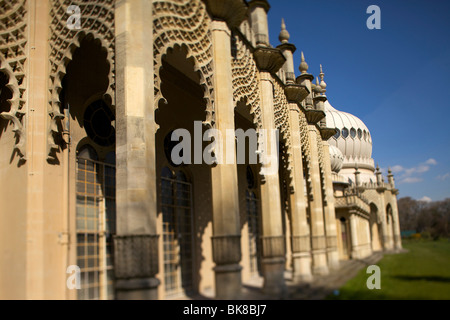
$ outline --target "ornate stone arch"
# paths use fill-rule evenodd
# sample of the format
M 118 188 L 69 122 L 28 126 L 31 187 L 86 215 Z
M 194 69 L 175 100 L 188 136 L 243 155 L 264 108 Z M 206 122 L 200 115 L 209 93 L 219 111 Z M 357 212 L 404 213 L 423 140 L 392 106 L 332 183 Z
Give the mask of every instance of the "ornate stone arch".
M 188 49 L 187 59 L 193 58 L 195 71 L 200 75 L 200 84 L 204 90 L 204 98 L 206 102 L 206 117 L 205 124 L 209 127 L 214 126 L 214 106 L 213 71 L 212 42 L 210 27 L 211 20 L 207 12 L 205 4 L 199 0 L 153 0 L 153 27 L 154 77 L 155 109 L 157 109 L 160 101 L 165 101 L 161 91 L 161 80 L 159 71 L 162 66 L 162 58 L 169 48 L 179 45 L 180 46 L 185 45 Z
M 50 0 L 51 4 L 50 15 L 51 19 L 50 28 L 50 38 L 49 42 L 50 48 L 50 74 L 49 103 L 48 112 L 51 119 L 49 126 L 48 139 L 48 160 L 54 160 L 59 149 L 59 142 L 58 137 L 61 133 L 61 128 L 60 121 L 65 117 L 61 112 L 61 104 L 59 99 L 59 95 L 62 89 L 62 80 L 66 73 L 66 67 L 72 60 L 75 50 L 80 47 L 82 40 L 87 37 L 91 37 L 101 42 L 102 47 L 107 51 L 107 60 L 111 67 L 109 75 L 109 85 L 104 97 L 110 101 L 112 109 L 115 110 L 115 43 L 114 16 L 115 0 L 90 0 L 84 1 L 80 0 L 69 2 L 62 0 Z M 81 13 L 81 28 L 70 30 L 67 26 L 67 21 L 71 15 L 67 11 L 69 5 L 79 5 Z
M 0 115 L 13 123 L 13 132 L 15 132 L 17 139 L 14 149 L 19 155 L 22 161 L 26 161 L 25 142 L 26 141 L 22 119 L 25 112 L 25 93 L 26 89 L 25 72 L 27 37 L 27 0 L 0 0 L 0 71 L 4 73 L 9 77 L 9 82 L 6 87 L 12 92 L 12 98 L 8 101 L 10 105 L 10 110 Z

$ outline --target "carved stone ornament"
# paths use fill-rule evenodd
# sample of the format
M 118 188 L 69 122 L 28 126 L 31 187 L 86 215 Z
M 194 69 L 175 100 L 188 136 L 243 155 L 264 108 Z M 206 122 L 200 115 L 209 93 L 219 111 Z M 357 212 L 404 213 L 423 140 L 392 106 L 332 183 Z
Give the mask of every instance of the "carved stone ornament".
M 303 85 L 291 84 L 287 84 L 285 87 L 285 92 L 287 100 L 291 103 L 301 103 L 310 93 L 310 92 L 307 87 Z
M 265 47 L 260 47 L 255 48 L 254 54 L 255 60 L 258 67 L 261 71 L 269 72 L 274 74 L 279 71 L 279 69 L 283 66 L 286 61 L 286 59 L 280 50 L 275 48 Z
M 314 125 L 320 122 L 320 120 L 324 119 L 326 115 L 324 111 L 312 109 L 307 109 L 305 112 L 305 113 L 308 123 Z
M 227 22 L 228 27 L 231 29 L 239 26 L 245 18 L 247 14 L 247 6 L 243 0 L 205 0 L 208 11 L 214 19 L 222 20 Z
M 323 140 L 326 141 L 337 133 L 337 129 L 335 128 L 329 128 L 325 127 L 320 129 L 320 133 Z

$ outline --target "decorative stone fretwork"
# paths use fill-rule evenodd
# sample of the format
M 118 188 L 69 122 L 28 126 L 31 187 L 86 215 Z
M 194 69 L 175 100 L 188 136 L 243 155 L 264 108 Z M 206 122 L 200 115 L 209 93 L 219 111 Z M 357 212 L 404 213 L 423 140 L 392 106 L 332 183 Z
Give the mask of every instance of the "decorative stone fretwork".
M 303 168 L 305 172 L 305 181 L 307 185 L 307 189 L 309 201 L 313 199 L 312 185 L 311 172 L 311 154 L 310 150 L 309 135 L 308 137 L 309 132 L 307 120 L 305 115 L 303 112 L 299 112 L 299 121 L 300 129 L 301 145 L 303 161 Z
M 310 93 L 310 92 L 306 86 L 302 85 L 292 84 L 287 84 L 284 89 L 287 100 L 291 103 L 295 103 L 300 104 Z
M 320 177 L 321 179 L 320 183 L 321 183 L 322 196 L 322 200 L 325 206 L 326 204 L 327 206 L 327 201 L 328 201 L 326 189 L 325 172 L 325 162 L 323 148 L 323 144 L 322 140 L 318 138 L 317 141 L 318 158 L 319 162 Z M 317 137 L 319 137 L 320 133 L 318 129 L 316 129 L 317 131 Z
M 311 240 L 309 235 L 301 236 L 295 236 L 295 235 L 291 237 L 292 245 L 292 252 L 295 253 L 299 253 L 310 252 L 311 248 Z
M 269 72 L 273 74 L 277 73 L 284 64 L 286 60 L 280 49 L 273 48 L 269 47 L 257 47 L 253 53 L 255 58 L 256 63 L 260 71 L 264 71 Z
M 312 249 L 315 250 L 321 250 L 326 249 L 326 244 L 327 246 L 326 239 L 325 235 L 321 235 L 319 236 L 313 236 L 312 239 Z
M 153 278 L 158 272 L 158 243 L 159 235 L 118 235 L 114 237 L 115 253 L 114 251 L 115 263 L 115 278 L 120 279 Z
M 228 27 L 231 29 L 239 26 L 245 18 L 247 14 L 247 7 L 243 0 L 206 0 L 207 8 L 212 17 L 227 22 Z
M 318 123 L 323 119 L 324 119 L 326 115 L 324 111 L 312 109 L 306 109 L 306 111 L 305 112 L 308 123 L 314 125 Z
M 289 107 L 288 102 L 286 98 L 285 92 L 283 87 L 278 80 L 273 78 L 272 82 L 274 90 L 274 109 L 275 127 L 279 130 L 280 134 L 280 138 L 283 142 L 285 146 L 285 150 L 282 150 L 281 157 L 283 171 L 285 176 L 281 178 L 285 179 L 285 180 L 290 192 L 294 192 L 293 179 L 293 163 L 291 139 L 291 131 L 289 115 Z
M 58 138 L 61 134 L 61 127 L 60 122 L 64 117 L 61 111 L 61 103 L 59 99 L 59 95 L 62 89 L 62 80 L 66 73 L 66 67 L 70 62 L 76 49 L 80 47 L 82 41 L 85 37 L 94 38 L 99 41 L 107 52 L 107 60 L 110 66 L 109 79 L 109 85 L 104 95 L 104 99 L 111 101 L 111 108 L 115 111 L 115 35 L 114 22 L 115 0 L 75 0 L 71 1 L 59 0 L 50 0 L 51 5 L 50 14 L 50 58 L 49 56 L 50 66 L 49 109 L 50 123 L 48 137 L 48 161 L 52 160 L 56 158 L 56 153 L 59 148 L 59 140 Z M 67 22 L 71 14 L 66 12 L 70 5 L 75 5 L 79 6 L 81 15 L 81 28 L 70 30 L 67 26 Z
M 252 56 L 250 47 L 242 40 L 242 36 L 237 33 L 233 33 L 233 48 L 234 54 L 232 60 L 232 74 L 233 96 L 235 104 L 240 101 L 244 101 L 250 108 L 250 113 L 253 118 L 253 123 L 257 129 L 262 129 L 262 124 L 260 98 L 260 92 L 257 66 Z
M 261 236 L 262 250 L 262 257 L 266 259 L 275 258 L 280 258 L 285 257 L 286 250 L 285 245 L 285 240 L 284 236 L 280 235 L 282 236 Z
M 337 237 L 335 236 L 327 236 L 326 238 L 327 248 L 332 249 L 336 249 L 337 247 Z
M 0 0 L 0 72 L 2 72 L 10 79 L 6 87 L 12 91 L 12 98 L 8 101 L 10 105 L 10 110 L 6 112 L 1 113 L 1 117 L 13 123 L 13 130 L 17 139 L 14 148 L 22 161 L 26 161 L 25 142 L 25 134 L 22 119 L 25 113 L 25 104 L 26 102 L 24 93 L 26 92 L 25 70 L 27 39 L 27 17 L 28 17 L 26 0 Z
M 212 38 L 210 29 L 211 19 L 208 14 L 205 3 L 199 0 L 153 0 L 153 13 L 154 61 L 154 71 L 155 108 L 158 108 L 159 102 L 165 100 L 161 91 L 161 85 L 160 70 L 162 66 L 162 58 L 169 48 L 176 46 L 186 46 L 188 51 L 187 58 L 193 58 L 195 71 L 200 75 L 200 83 L 204 90 L 204 97 L 207 106 L 206 111 L 206 119 L 204 124 L 209 127 L 214 126 L 214 96 L 213 73 Z
M 320 128 L 320 132 L 322 139 L 322 140 L 326 141 L 330 138 L 336 134 L 337 130 L 336 128 L 330 128 L 324 127 L 326 128 Z
M 238 264 L 241 260 L 241 235 L 226 235 L 224 236 L 215 236 L 211 237 L 212 241 L 213 251 L 213 260 L 218 266 L 223 265 Z

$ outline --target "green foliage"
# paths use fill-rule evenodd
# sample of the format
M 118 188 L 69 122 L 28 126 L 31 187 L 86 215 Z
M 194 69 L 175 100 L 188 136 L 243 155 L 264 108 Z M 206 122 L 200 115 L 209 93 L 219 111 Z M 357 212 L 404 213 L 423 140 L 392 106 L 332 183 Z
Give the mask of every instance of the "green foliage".
M 381 270 L 381 290 L 369 290 L 366 285 L 366 281 L 370 275 L 366 273 L 366 269 L 361 270 L 356 277 L 350 280 L 341 288 L 333 294 L 327 297 L 327 299 L 359 300 L 384 300 L 388 299 L 407 300 L 411 299 L 424 300 L 436 299 L 445 300 L 450 300 L 450 240 L 445 240 L 432 241 L 421 238 L 417 240 L 407 240 L 403 242 L 403 247 L 409 251 L 405 253 L 385 255 L 383 259 L 377 264 Z

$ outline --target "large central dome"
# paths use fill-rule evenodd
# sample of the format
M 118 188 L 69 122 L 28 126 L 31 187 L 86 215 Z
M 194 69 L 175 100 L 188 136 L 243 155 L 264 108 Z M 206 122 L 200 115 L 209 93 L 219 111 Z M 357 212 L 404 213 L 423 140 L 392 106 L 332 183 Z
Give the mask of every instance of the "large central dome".
M 372 154 L 372 139 L 368 128 L 359 118 L 351 114 L 337 110 L 332 107 L 330 103 L 326 100 L 325 104 L 326 122 L 328 128 L 335 128 L 338 130 L 335 136 L 331 137 L 328 141 L 330 145 L 338 148 L 342 153 L 344 157 L 343 165 L 340 174 L 346 176 L 352 180 L 356 167 L 361 171 L 361 180 L 369 182 L 374 179 L 374 160 L 371 158 Z

